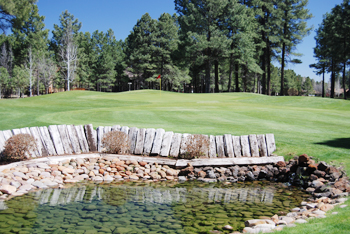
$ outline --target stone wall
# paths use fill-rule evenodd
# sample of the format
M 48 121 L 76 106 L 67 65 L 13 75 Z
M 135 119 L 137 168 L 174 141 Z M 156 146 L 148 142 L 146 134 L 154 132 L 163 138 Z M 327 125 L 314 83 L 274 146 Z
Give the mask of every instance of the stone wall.
M 173 133 L 171 130 L 167 132 L 163 129 L 158 129 L 148 128 L 150 129 L 122 126 L 118 125 L 110 126 L 100 126 L 95 130 L 92 124 L 75 126 L 73 125 L 53 125 L 41 127 L 33 127 L 0 131 L 0 153 L 4 148 L 5 141 L 15 134 L 26 133 L 32 135 L 37 141 L 37 149 L 32 156 L 35 157 L 76 154 L 92 152 L 103 152 L 102 140 L 105 134 L 111 131 L 121 131 L 129 135 L 130 143 L 130 154 L 148 156 L 159 156 L 176 158 L 181 154 L 186 153 L 188 137 L 190 134 Z M 235 136 L 229 134 L 214 136 L 203 135 L 210 141 L 206 157 L 213 158 L 267 157 L 271 155 L 276 149 L 274 134 L 258 135 L 253 134 L 249 135 Z

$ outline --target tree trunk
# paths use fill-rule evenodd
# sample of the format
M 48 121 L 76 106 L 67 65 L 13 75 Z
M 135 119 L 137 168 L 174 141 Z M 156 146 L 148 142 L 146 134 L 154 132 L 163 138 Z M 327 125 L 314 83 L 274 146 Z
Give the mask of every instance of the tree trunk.
M 343 91 L 345 101 L 346 99 L 346 85 L 345 87 L 346 81 L 345 82 L 346 78 L 346 73 L 345 75 L 346 69 L 346 60 L 343 64 L 343 81 L 342 79 L 343 87 Z M 349 88 L 350 90 L 350 87 Z
M 210 71 L 211 63 L 209 59 L 206 62 L 206 68 L 205 72 L 206 70 L 205 83 L 205 93 L 209 93 L 210 91 Z
M 265 55 L 266 51 L 266 48 L 263 49 L 262 60 L 262 72 L 263 70 L 262 77 L 262 92 L 260 93 L 265 94 L 266 94 L 266 53 Z
M 280 95 L 283 96 L 284 96 L 284 73 L 285 57 L 285 43 L 283 43 L 282 50 L 282 55 L 281 70 L 281 86 Z
M 324 99 L 324 83 L 325 77 L 324 79 L 325 71 L 325 66 L 323 66 L 323 70 L 322 75 L 323 73 L 322 86 L 322 96 Z
M 235 86 L 236 84 L 235 92 L 240 92 L 239 85 L 239 79 L 238 74 L 239 76 L 238 72 L 239 74 L 239 67 L 237 62 L 235 65 Z
M 330 97 L 333 98 L 334 98 L 335 81 L 335 76 L 334 65 L 334 61 L 332 57 L 331 66 L 331 93 Z
M 218 62 L 216 59 L 214 63 L 215 67 L 215 93 L 218 93 L 219 91 L 219 79 L 218 75 L 219 77 L 218 72 Z
M 267 40 L 268 44 L 267 49 L 267 82 L 266 86 L 268 87 L 266 87 L 267 91 L 266 94 L 270 96 L 271 94 L 271 86 L 270 88 L 271 84 L 271 53 L 269 40 Z
M 232 76 L 232 55 L 230 55 L 229 70 L 229 75 L 228 88 L 228 92 L 231 92 L 231 88 Z

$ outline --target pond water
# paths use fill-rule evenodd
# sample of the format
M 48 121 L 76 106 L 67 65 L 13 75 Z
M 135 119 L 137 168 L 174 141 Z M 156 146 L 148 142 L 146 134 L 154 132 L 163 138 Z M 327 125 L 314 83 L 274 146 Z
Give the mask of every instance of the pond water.
M 65 189 L 48 189 L 35 192 L 0 203 L 0 227 L 1 233 L 134 233 L 207 233 L 211 230 L 219 230 L 225 233 L 230 233 L 222 229 L 224 225 L 230 225 L 236 230 L 243 230 L 245 220 L 287 212 L 292 208 L 297 207 L 308 195 L 297 189 L 280 184 L 268 182 L 261 182 L 226 184 L 217 183 L 213 184 L 201 183 L 192 181 L 187 183 L 167 182 L 123 182 L 107 184 L 93 184 L 89 183 L 75 184 Z

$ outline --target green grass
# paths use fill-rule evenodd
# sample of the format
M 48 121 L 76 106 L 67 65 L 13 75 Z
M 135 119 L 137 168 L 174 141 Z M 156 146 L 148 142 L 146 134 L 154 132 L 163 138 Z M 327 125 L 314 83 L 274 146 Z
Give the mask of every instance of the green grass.
M 162 92 L 151 90 L 144 90 L 119 93 L 107 93 L 80 91 L 73 91 L 23 99 L 0 100 L 0 129 L 3 130 L 23 127 L 40 126 L 55 124 L 87 124 L 91 123 L 95 126 L 108 126 L 117 124 L 142 128 L 163 128 L 167 131 L 172 131 L 182 133 L 195 133 L 216 135 L 229 133 L 235 135 L 274 133 L 277 146 L 276 154 L 286 156 L 286 159 L 305 153 L 320 160 L 330 162 L 336 165 L 343 165 L 347 172 L 350 173 L 350 101 L 311 97 L 271 97 L 248 93 L 192 94 L 185 94 L 169 92 Z M 350 232 L 348 215 L 342 209 L 337 217 L 324 220 L 317 220 L 321 225 L 300 225 L 295 229 L 308 233 L 340 233 L 343 231 L 327 232 L 318 226 L 330 225 Z

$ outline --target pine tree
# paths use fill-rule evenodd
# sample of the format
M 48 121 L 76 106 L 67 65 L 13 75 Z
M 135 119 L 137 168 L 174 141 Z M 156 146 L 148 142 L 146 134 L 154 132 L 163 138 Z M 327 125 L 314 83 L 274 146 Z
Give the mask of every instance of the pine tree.
M 223 14 L 229 2 L 228 0 L 209 0 L 205 1 L 197 0 L 175 0 L 175 8 L 179 15 L 179 21 L 182 37 L 187 41 L 187 49 L 191 55 L 192 60 L 197 60 L 196 62 L 204 65 L 205 69 L 205 92 L 209 94 L 211 81 L 210 78 L 212 64 L 215 63 L 215 91 L 218 91 L 218 71 L 217 73 L 219 59 L 226 52 L 230 45 L 230 42 L 220 26 L 225 18 Z
M 0 0 L 0 28 L 5 35 L 6 31 L 6 30 L 14 26 L 20 26 L 27 18 L 32 8 L 32 5 L 37 1 L 35 0 Z
M 44 30 L 45 26 L 43 22 L 45 17 L 39 15 L 39 11 L 37 6 L 33 5 L 28 18 L 23 24 L 17 24 L 12 28 L 13 34 L 15 38 L 14 47 L 13 51 L 14 51 L 15 63 L 18 67 L 25 63 L 29 70 L 29 96 L 32 96 L 33 79 L 35 67 L 34 60 L 34 56 L 40 53 L 45 53 L 48 49 L 47 45 L 48 41 L 48 30 Z
M 310 32 L 311 28 L 307 28 L 306 20 L 310 19 L 312 16 L 309 12 L 309 10 L 305 8 L 308 4 L 308 0 L 280 0 L 277 5 L 280 11 L 282 22 L 280 30 L 281 48 L 282 52 L 281 65 L 281 95 L 284 96 L 284 70 L 286 62 L 286 55 L 299 55 L 293 52 L 295 46 L 301 42 L 303 38 Z M 294 59 L 289 61 L 295 63 L 299 63 L 302 61 Z
M 139 89 L 144 83 L 145 79 L 151 77 L 155 74 L 157 65 L 154 61 L 154 47 L 153 47 L 156 35 L 156 30 L 157 20 L 152 19 L 148 13 L 146 13 L 137 22 L 133 29 L 129 35 L 126 40 L 126 55 L 128 59 L 127 65 L 128 65 L 127 71 L 131 72 L 130 79 L 134 81 L 134 88 Z

